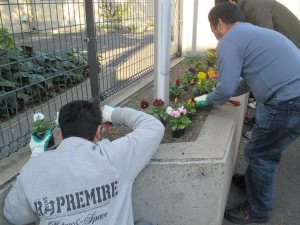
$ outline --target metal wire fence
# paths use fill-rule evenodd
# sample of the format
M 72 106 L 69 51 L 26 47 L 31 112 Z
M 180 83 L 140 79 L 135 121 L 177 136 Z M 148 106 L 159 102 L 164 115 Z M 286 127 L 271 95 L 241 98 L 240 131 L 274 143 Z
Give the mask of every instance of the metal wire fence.
M 99 99 L 102 100 L 115 93 L 153 70 L 154 54 L 154 0 L 94 1 L 90 6 L 84 0 L 1 0 L 0 5 L 0 118 L 1 122 L 0 147 L 0 160 L 28 144 L 30 139 L 29 128 L 33 121 L 33 113 L 42 112 L 48 120 L 52 120 L 61 106 L 70 101 L 78 99 L 94 100 L 92 87 L 96 88 Z M 171 55 L 176 58 L 180 53 L 180 0 L 172 0 L 172 32 Z M 95 41 L 96 46 L 95 51 L 91 51 L 89 47 L 90 42 Z M 97 60 L 91 64 L 91 57 Z M 96 75 L 90 71 L 97 71 Z M 93 40 L 93 32 L 96 40 Z

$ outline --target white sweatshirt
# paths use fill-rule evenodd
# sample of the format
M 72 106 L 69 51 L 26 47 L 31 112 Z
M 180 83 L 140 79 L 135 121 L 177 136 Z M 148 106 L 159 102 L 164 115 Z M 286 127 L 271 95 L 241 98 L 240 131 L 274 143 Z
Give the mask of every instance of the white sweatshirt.
M 152 116 L 142 112 L 127 108 L 116 108 L 112 114 L 112 120 L 114 124 L 123 124 L 134 130 L 132 132 L 114 141 L 102 140 L 96 144 L 81 138 L 73 137 L 63 140 L 56 150 L 46 152 L 29 160 L 24 166 L 14 185 L 5 200 L 4 215 L 12 224 L 24 224 L 32 222 L 40 218 L 40 225 L 83 225 L 87 224 L 100 225 L 133 225 L 133 218 L 131 196 L 132 185 L 136 177 L 147 164 L 157 149 L 162 139 L 164 132 L 164 126 Z

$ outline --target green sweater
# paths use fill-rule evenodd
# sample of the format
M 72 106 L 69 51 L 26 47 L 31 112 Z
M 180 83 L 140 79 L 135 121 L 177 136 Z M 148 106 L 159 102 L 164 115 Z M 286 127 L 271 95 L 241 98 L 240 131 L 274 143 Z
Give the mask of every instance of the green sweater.
M 254 24 L 254 25 L 274 30 L 281 33 L 287 37 L 300 49 L 300 22 L 298 18 L 288 9 L 285 6 L 274 0 L 238 0 L 238 5 L 244 14 L 246 18 L 247 22 Z

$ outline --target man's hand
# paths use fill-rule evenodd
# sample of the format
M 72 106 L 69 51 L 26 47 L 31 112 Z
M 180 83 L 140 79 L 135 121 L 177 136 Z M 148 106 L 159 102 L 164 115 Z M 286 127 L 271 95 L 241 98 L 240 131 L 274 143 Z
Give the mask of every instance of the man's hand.
M 45 152 L 47 148 L 51 138 L 52 138 L 52 132 L 49 130 L 47 130 L 43 138 L 41 139 L 39 139 L 34 135 L 31 136 L 31 140 L 29 144 L 32 153 L 31 156 L 32 157 L 36 156 L 43 152 Z
M 207 94 L 203 95 L 202 95 L 194 98 L 195 101 L 197 105 L 207 105 L 207 100 L 206 102 L 207 96 Z
M 102 111 L 103 120 L 104 124 L 106 122 L 112 122 L 111 119 L 112 112 L 115 110 L 116 106 L 108 104 L 109 105 L 105 105 Z

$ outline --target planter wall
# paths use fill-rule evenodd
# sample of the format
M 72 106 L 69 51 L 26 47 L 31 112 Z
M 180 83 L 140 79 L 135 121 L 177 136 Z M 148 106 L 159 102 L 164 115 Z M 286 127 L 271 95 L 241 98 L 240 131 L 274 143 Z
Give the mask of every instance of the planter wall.
M 246 97 L 244 96 L 237 99 L 243 103 L 238 107 L 228 104 L 220 107 L 214 106 L 203 126 L 197 140 L 193 142 L 161 144 L 159 150 L 148 165 L 137 178 L 134 187 L 133 192 L 134 214 L 136 219 L 145 218 L 149 219 L 153 224 L 160 225 L 221 225 L 223 217 L 232 176 L 234 168 L 241 135 L 246 107 L 245 104 Z

